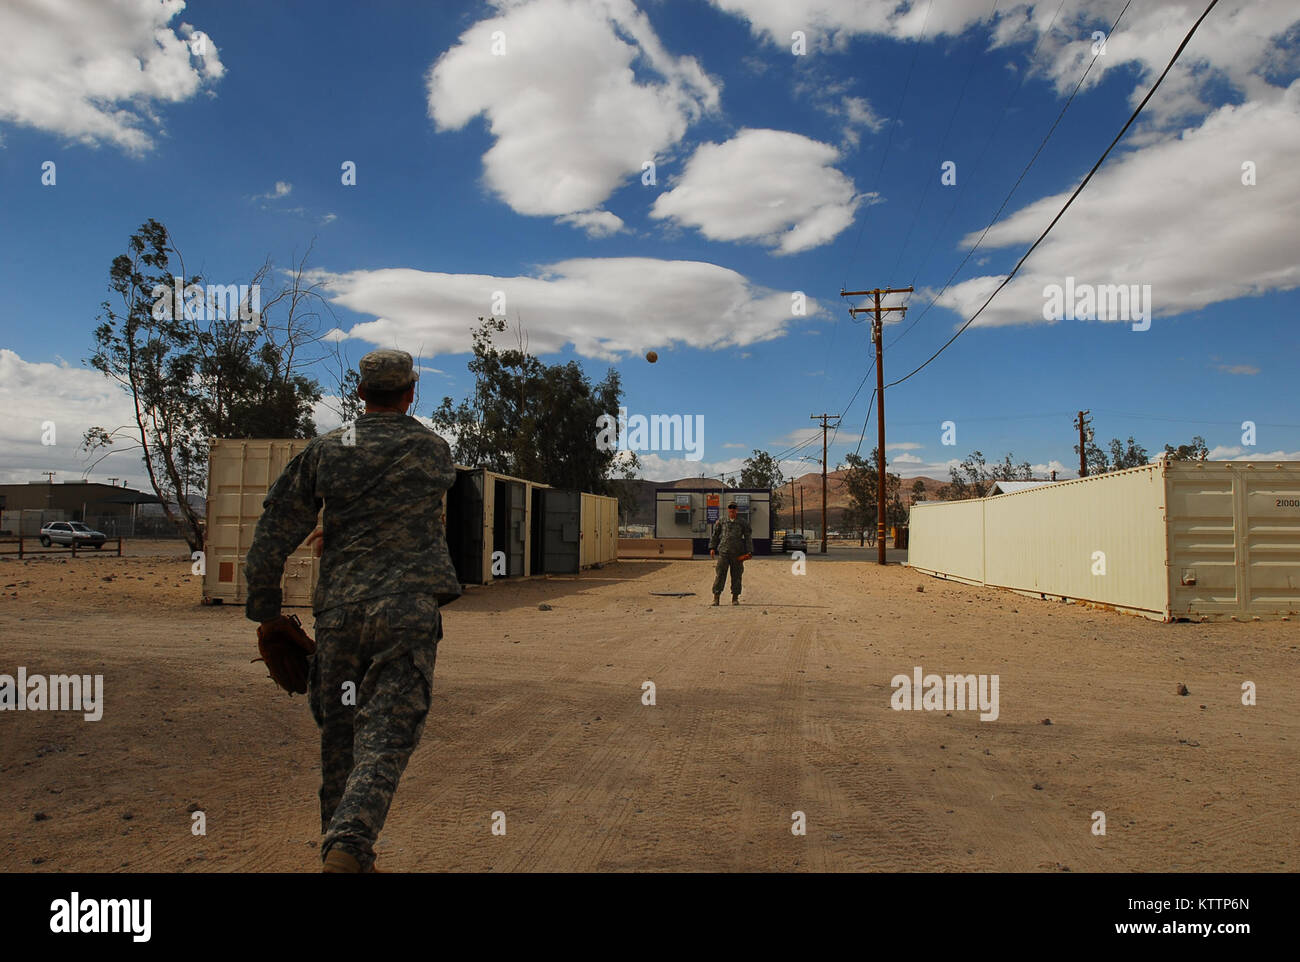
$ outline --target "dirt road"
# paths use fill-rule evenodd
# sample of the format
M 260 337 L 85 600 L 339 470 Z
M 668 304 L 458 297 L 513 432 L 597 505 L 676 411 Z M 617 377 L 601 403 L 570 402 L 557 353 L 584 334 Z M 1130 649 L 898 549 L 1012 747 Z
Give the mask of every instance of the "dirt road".
M 801 577 L 781 558 L 749 563 L 743 606 L 708 607 L 711 566 L 696 562 L 626 562 L 582 574 L 476 589 L 447 610 L 429 725 L 399 790 L 380 848 L 382 866 L 394 871 L 1296 871 L 1300 866 L 1297 832 L 1300 632 L 1295 623 L 1172 625 L 938 581 L 904 568 L 846 562 L 819 565 L 813 556 Z M 93 723 L 72 712 L 0 711 L 0 767 L 8 802 L 0 812 L 1 871 L 316 871 L 318 740 L 304 701 L 278 693 L 254 657 L 253 627 L 236 607 L 199 607 L 197 580 L 172 546 L 168 556 L 0 562 L 0 672 L 103 674 L 104 717 Z M 999 676 L 999 717 L 981 722 L 978 711 L 893 711 L 891 678 L 923 672 Z M 1258 686 L 1258 705 L 1241 704 L 1246 680 Z M 193 811 L 204 813 L 206 836 L 192 835 Z M 655 705 L 642 704 L 646 681 L 653 682 Z M 1096 812 L 1104 813 L 1106 835 L 1094 834 Z M 807 834 L 791 833 L 801 811 Z

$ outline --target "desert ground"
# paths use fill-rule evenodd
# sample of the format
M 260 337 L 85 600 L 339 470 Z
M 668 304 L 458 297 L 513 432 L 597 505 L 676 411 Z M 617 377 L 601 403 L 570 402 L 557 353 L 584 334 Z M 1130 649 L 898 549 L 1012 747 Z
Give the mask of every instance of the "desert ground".
M 378 852 L 388 871 L 853 871 L 1182 872 L 1299 870 L 1300 631 L 1295 621 L 1164 625 L 1121 614 L 940 581 L 902 567 L 856 562 L 820 563 L 814 554 L 802 576 L 782 557 L 748 563 L 742 606 L 709 607 L 710 564 L 698 562 L 622 562 L 572 577 L 551 577 L 476 588 L 446 610 L 429 723 L 396 796 Z M 255 627 L 237 606 L 204 607 L 182 543 L 134 543 L 123 558 L 95 554 L 0 560 L 0 673 L 103 674 L 105 708 L 97 723 L 70 712 L 0 711 L 0 871 L 318 871 L 318 740 L 304 699 L 279 692 L 255 658 Z M 999 718 L 981 722 L 978 711 L 894 711 L 890 679 L 917 666 L 931 672 L 999 675 Z M 1244 681 L 1257 684 L 1258 704 L 1242 705 Z M 206 836 L 190 832 L 195 811 L 204 812 Z M 796 811 L 806 819 L 806 835 L 791 833 Z M 654 683 L 655 705 L 642 704 L 645 681 Z M 1094 834 L 1094 812 L 1105 813 L 1106 834 Z M 505 835 L 492 832 L 496 812 L 504 813 Z

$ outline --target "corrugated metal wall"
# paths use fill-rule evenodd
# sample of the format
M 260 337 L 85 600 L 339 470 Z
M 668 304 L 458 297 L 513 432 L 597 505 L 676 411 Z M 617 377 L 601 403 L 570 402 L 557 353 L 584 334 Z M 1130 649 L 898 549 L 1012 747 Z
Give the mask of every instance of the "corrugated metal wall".
M 1169 591 L 1173 616 L 1224 615 L 1269 617 L 1300 612 L 1300 462 L 1175 462 L 1170 465 L 1166 480 L 1169 500 Z
M 931 573 L 939 573 L 961 580 L 982 584 L 984 580 L 984 524 L 983 501 L 971 500 L 950 502 L 920 502 L 911 508 L 909 531 L 908 564 Z
M 1164 492 L 1159 466 L 1147 466 L 983 499 L 985 533 L 985 584 L 1113 605 L 1165 617 L 1168 600 L 1165 569 Z
M 928 573 L 1025 592 L 1103 603 L 1164 620 L 1173 617 L 1279 617 L 1300 613 L 1300 462 L 1167 462 L 973 501 L 918 503 L 911 512 L 909 564 Z

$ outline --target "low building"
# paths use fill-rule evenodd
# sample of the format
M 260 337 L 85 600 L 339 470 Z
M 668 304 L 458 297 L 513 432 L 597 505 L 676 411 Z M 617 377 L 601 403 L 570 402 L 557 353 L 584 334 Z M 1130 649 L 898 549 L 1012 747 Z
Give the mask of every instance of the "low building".
M 738 517 L 751 523 L 755 554 L 772 554 L 771 488 L 744 489 L 720 487 L 685 488 L 665 486 L 656 491 L 655 539 L 691 539 L 693 554 L 708 554 L 713 524 L 721 517 L 726 517 L 726 505 L 732 501 L 738 504 Z
M 36 536 L 44 524 L 56 521 L 80 521 L 112 537 L 133 535 L 138 505 L 159 504 L 157 496 L 137 490 L 104 483 L 80 481 L 40 481 L 0 484 L 0 529 L 22 536 Z

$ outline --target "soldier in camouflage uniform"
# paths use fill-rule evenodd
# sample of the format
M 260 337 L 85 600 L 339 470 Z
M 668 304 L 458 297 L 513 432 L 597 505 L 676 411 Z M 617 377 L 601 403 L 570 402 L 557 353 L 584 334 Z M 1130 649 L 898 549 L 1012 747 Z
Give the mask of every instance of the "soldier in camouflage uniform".
M 742 588 L 743 562 L 752 557 L 753 549 L 752 533 L 749 523 L 738 519 L 738 506 L 734 501 L 728 504 L 728 519 L 715 522 L 710 541 L 710 557 L 716 557 L 715 576 L 712 605 L 717 606 L 730 570 L 733 605 L 738 605 Z
M 373 869 L 374 847 L 402 773 L 421 735 L 429 708 L 437 644 L 442 636 L 440 607 L 462 594 L 446 544 L 440 501 L 457 476 L 447 441 L 405 413 L 412 402 L 416 375 L 409 353 L 379 349 L 360 359 L 359 394 L 368 404 L 357 421 L 315 439 L 290 462 L 268 493 L 246 561 L 247 618 L 264 623 L 280 614 L 283 568 L 288 557 L 310 533 L 321 557 L 313 604 L 317 649 L 310 668 L 309 707 L 321 731 L 321 853 L 325 871 L 361 872 Z M 313 533 L 323 503 L 322 526 Z

